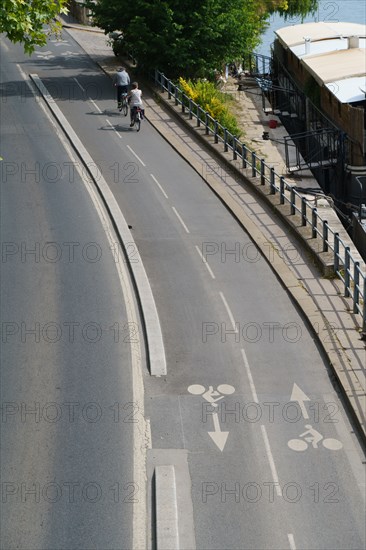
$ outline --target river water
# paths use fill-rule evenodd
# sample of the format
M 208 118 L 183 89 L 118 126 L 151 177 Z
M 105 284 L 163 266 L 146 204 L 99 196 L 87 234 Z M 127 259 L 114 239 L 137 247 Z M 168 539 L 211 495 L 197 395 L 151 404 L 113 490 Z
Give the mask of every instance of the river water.
M 318 8 L 314 15 L 308 15 L 301 22 L 301 17 L 294 17 L 286 19 L 274 13 L 269 20 L 269 26 L 263 36 L 261 45 L 256 50 L 257 53 L 270 56 L 270 44 L 274 41 L 275 37 L 274 31 L 286 26 L 299 24 L 302 22 L 315 22 L 321 21 L 330 22 L 351 22 L 355 23 L 366 24 L 366 4 L 365 0 L 319 0 Z

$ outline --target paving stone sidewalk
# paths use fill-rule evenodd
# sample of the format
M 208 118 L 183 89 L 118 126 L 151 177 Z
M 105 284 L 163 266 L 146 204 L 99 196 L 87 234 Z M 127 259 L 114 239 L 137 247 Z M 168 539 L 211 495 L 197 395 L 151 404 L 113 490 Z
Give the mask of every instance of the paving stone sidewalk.
M 214 157 L 193 132 L 188 132 L 177 116 L 172 115 L 172 106 L 166 107 L 166 97 L 160 93 L 160 101 L 156 101 L 157 92 L 145 84 L 144 95 L 147 119 L 163 136 L 194 168 L 207 182 L 214 180 L 213 188 L 230 207 L 249 224 L 256 224 L 251 238 L 257 234 L 259 240 L 266 240 L 268 248 L 272 247 L 272 258 L 270 250 L 266 256 L 281 278 L 282 267 L 276 268 L 278 257 L 311 299 L 305 308 L 308 319 L 312 317 L 312 303 L 316 305 L 318 318 L 312 324 L 323 347 L 327 351 L 330 365 L 333 369 L 343 394 L 346 398 L 363 439 L 366 433 L 365 411 L 366 403 L 366 343 L 360 339 L 361 317 L 353 314 L 351 301 L 343 296 L 343 289 L 340 280 L 323 278 L 306 250 L 269 206 L 258 199 L 258 195 L 229 169 L 221 151 Z M 263 131 L 269 131 L 268 118 L 262 113 L 258 94 L 250 90 L 238 93 L 230 89 L 230 82 L 227 90 L 233 92 L 241 112 L 246 136 L 260 147 L 268 163 L 275 165 L 279 174 L 284 166 L 284 150 L 274 142 L 260 140 Z M 89 56 L 108 74 L 113 75 L 122 61 L 115 57 L 105 35 L 99 30 L 93 31 L 88 26 L 87 31 L 80 25 L 75 26 L 64 18 L 63 23 L 67 31 L 82 47 Z M 351 248 L 352 255 L 359 260 L 364 273 L 365 266 L 332 208 L 325 200 L 323 216 L 331 225 L 338 224 L 336 229 Z M 298 186 L 317 186 L 307 173 L 301 180 L 293 178 L 293 183 Z M 116 103 L 111 86 L 111 103 Z M 306 300 L 300 298 L 298 304 L 305 304 Z M 272 136 L 281 133 L 273 130 Z M 286 285 L 286 275 L 282 281 Z M 296 288 L 293 295 L 296 300 Z

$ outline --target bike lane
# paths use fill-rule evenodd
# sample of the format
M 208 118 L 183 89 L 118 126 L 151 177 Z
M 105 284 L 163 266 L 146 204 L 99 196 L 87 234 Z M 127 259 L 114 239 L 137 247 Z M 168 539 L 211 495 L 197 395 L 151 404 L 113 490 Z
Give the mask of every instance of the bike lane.
M 215 269 L 215 280 L 197 251 L 207 252 L 202 243 L 241 243 L 245 246 L 251 243 L 222 207 L 196 176 L 180 160 L 165 162 L 172 152 L 146 123 L 137 139 L 135 134 L 131 143 L 142 163 L 125 145 L 122 152 L 117 140 L 123 143 L 126 121 L 115 118 L 111 99 L 96 99 L 97 110 L 82 124 L 78 122 L 86 113 L 79 110 L 82 103 L 68 104 L 65 112 L 78 127 L 83 140 L 93 152 L 93 158 L 102 166 L 111 168 L 118 158 L 120 172 L 128 172 L 127 164 L 132 167 L 131 179 L 138 173 L 137 181 L 126 181 L 125 187 L 111 187 L 135 229 L 136 239 L 153 286 L 161 317 L 168 361 L 168 376 L 166 380 L 145 379 L 149 394 L 147 407 L 151 420 L 153 449 L 183 448 L 188 449 L 198 548 L 293 548 L 298 533 L 288 525 L 289 513 L 284 514 L 280 502 L 272 502 L 271 491 L 277 492 L 274 471 L 280 471 L 279 460 L 286 473 L 294 460 L 288 447 L 277 449 L 277 441 L 294 439 L 305 430 L 293 433 L 289 422 L 277 424 L 282 436 L 273 438 L 272 425 L 250 421 L 233 423 L 235 430 L 231 430 L 233 414 L 217 414 L 201 407 L 216 404 L 238 407 L 235 403 L 252 403 L 254 385 L 262 403 L 287 402 L 288 380 L 296 380 L 300 370 L 302 379 L 312 379 L 312 384 L 317 385 L 320 377 L 327 393 L 332 390 L 323 363 L 310 335 L 295 347 L 291 341 L 284 341 L 277 347 L 261 338 L 255 348 L 242 353 L 241 342 L 237 343 L 233 334 L 239 322 L 249 340 L 256 340 L 251 331 L 275 323 L 283 327 L 293 322 L 303 326 L 295 313 L 288 314 L 291 304 L 283 290 L 264 265 L 256 266 L 249 261 L 230 266 L 221 260 L 219 254 L 210 259 L 210 267 Z M 300 540 L 307 540 L 313 530 L 312 512 L 304 506 L 303 513 L 307 520 L 295 525 L 301 531 Z M 207 397 L 222 386 L 236 390 L 217 402 L 207 401 Z M 268 489 L 269 497 L 255 502 L 255 483 Z M 332 548 L 323 537 L 324 533 L 317 531 L 317 547 Z M 249 491 L 244 504 L 241 496 L 237 502 L 237 484 Z M 294 480 L 304 486 L 305 473 L 296 467 Z M 347 470 L 347 458 L 342 454 L 336 470 Z M 305 471 L 312 471 L 312 461 L 305 455 Z M 100 133 L 102 117 L 110 114 L 110 124 L 104 122 Z M 155 187 L 151 174 L 158 174 L 159 187 Z M 84 75 L 81 85 L 88 90 L 88 77 Z M 222 502 L 222 483 L 234 483 L 223 488 L 226 501 Z M 352 515 L 359 504 L 358 499 L 352 506 Z M 345 509 L 333 516 L 340 520 Z M 272 529 L 285 517 L 280 529 Z M 255 283 L 260 277 L 262 282 L 260 290 Z M 324 522 L 329 511 L 322 509 Z M 268 304 L 275 313 L 269 315 Z M 322 458 L 325 469 L 328 459 Z M 343 529 L 336 520 L 336 528 Z M 202 340 L 206 330 L 206 343 Z

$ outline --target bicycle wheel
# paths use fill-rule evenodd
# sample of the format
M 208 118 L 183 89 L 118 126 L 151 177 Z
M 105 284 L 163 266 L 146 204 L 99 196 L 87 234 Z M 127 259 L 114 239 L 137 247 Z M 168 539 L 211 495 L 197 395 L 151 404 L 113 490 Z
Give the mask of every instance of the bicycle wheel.
M 124 116 L 127 116 L 128 112 L 128 106 L 126 100 L 123 104 L 123 108 L 122 108 Z
M 141 121 L 140 114 L 138 111 L 135 116 L 135 124 L 137 132 L 140 131 Z

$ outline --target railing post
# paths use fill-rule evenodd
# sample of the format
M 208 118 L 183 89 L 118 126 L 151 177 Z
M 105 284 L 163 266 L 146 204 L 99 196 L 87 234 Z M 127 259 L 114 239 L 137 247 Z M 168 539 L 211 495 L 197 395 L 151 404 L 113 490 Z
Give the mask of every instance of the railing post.
M 175 104 L 177 107 L 178 103 L 178 99 L 177 86 L 174 86 L 174 92 Z
M 302 197 L 301 200 L 301 212 L 302 226 L 306 226 L 307 222 L 306 215 L 306 209 L 307 205 L 305 197 Z
M 187 98 L 187 95 L 186 97 L 183 91 L 182 90 L 181 99 L 181 107 L 182 113 L 185 113 L 185 107 L 184 102 L 185 98 Z
M 169 79 L 168 84 L 168 98 L 170 101 L 171 97 L 171 82 Z
M 328 250 L 328 223 L 325 219 L 323 222 L 323 252 L 327 252 Z
M 344 296 L 349 298 L 350 294 L 350 248 L 349 246 L 345 248 L 345 285 Z
M 200 122 L 201 124 L 200 117 L 200 112 L 201 110 L 200 105 L 197 105 L 197 127 L 200 127 Z
M 265 185 L 265 162 L 263 158 L 260 161 L 260 179 L 261 185 Z
M 227 134 L 227 128 L 224 128 L 224 152 L 227 152 L 228 151 Z
M 233 160 L 237 160 L 237 139 L 235 135 L 233 138 Z
M 366 329 L 366 278 L 364 279 L 363 290 L 363 311 L 362 316 L 363 320 L 362 329 L 365 333 Z
M 251 155 L 252 173 L 252 177 L 256 177 L 257 173 L 256 168 L 256 157 L 255 152 L 252 152 Z
M 337 273 L 339 270 L 339 233 L 335 232 L 337 233 L 334 233 L 334 271 Z
M 274 194 L 276 193 L 275 180 L 275 171 L 274 167 L 271 167 L 270 170 L 270 194 Z
M 208 135 L 209 133 L 209 124 L 208 119 L 209 115 L 207 111 L 205 113 L 205 134 Z
M 216 119 L 214 122 L 214 141 L 217 145 L 218 141 L 218 123 Z
M 312 238 L 317 238 L 317 218 L 318 220 L 317 213 L 317 208 L 313 208 L 312 211 Z
M 280 179 L 280 204 L 284 204 L 285 202 L 285 180 L 283 176 L 281 176 Z
M 192 119 L 192 98 L 189 98 L 189 119 Z
M 242 145 L 242 167 L 244 170 L 247 166 L 247 149 L 245 144 L 243 142 Z
M 295 191 L 292 186 L 290 192 L 290 213 L 291 215 L 295 215 Z
M 354 282 L 353 303 L 353 313 L 357 313 L 358 311 L 358 307 L 357 307 L 359 300 L 360 293 L 359 292 L 359 279 L 360 281 L 359 274 L 359 262 L 356 261 L 354 264 Z

